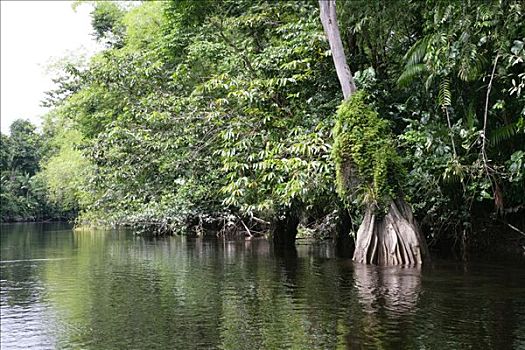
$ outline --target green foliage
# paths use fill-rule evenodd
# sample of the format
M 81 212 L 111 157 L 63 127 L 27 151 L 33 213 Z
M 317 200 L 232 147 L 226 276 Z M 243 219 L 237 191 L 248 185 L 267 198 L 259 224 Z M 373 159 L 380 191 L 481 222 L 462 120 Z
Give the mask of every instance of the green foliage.
M 222 35 L 231 37 L 223 39 L 234 56 L 238 55 L 234 47 L 245 45 L 244 69 L 239 71 L 237 65 L 230 67 L 227 75 L 220 75 L 206 84 L 206 89 L 217 95 L 219 104 L 214 110 L 218 117 L 228 121 L 220 133 L 221 147 L 220 153 L 227 181 L 221 190 L 226 196 L 224 204 L 239 207 L 245 213 L 271 215 L 293 206 L 309 206 L 320 200 L 330 197 L 332 167 L 327 161 L 329 154 L 330 121 L 325 121 L 323 116 L 335 102 L 328 92 L 318 93 L 326 82 L 325 73 L 330 66 L 329 58 L 324 55 L 325 45 L 318 23 L 317 14 L 311 7 L 289 3 L 278 6 L 263 4 L 253 7 L 241 16 L 232 18 L 227 25 L 231 28 Z M 236 36 L 233 28 L 241 28 Z M 237 36 L 239 44 L 232 42 Z M 271 18 L 278 20 L 273 24 Z
M 35 131 L 36 127 L 26 120 L 16 120 L 11 126 L 9 135 L 1 134 L 0 154 L 1 158 L 0 193 L 0 221 L 29 221 L 61 217 L 62 213 L 55 208 L 47 199 L 46 182 L 39 174 L 40 166 L 39 162 L 43 154 L 44 149 L 41 135 Z
M 37 177 L 32 177 L 27 174 L 22 174 L 18 172 L 3 171 L 0 180 L 1 189 L 0 194 L 0 209 L 1 221 L 30 221 L 44 218 L 46 213 L 45 188 Z
M 440 240 L 444 232 L 455 239 L 468 230 L 477 219 L 518 212 L 523 209 L 523 157 L 525 105 L 523 6 L 519 1 L 481 3 L 449 1 L 426 2 L 403 0 L 388 2 L 337 1 L 337 10 L 347 57 L 360 92 L 336 111 L 342 98 L 315 2 L 225 1 L 174 1 L 139 2 L 127 8 L 118 2 L 97 2 L 92 15 L 97 38 L 107 46 L 87 63 L 65 61 L 47 103 L 54 106 L 43 127 L 40 141 L 31 130 L 22 131 L 24 143 L 2 136 L 1 169 L 11 169 L 11 159 L 32 176 L 37 172 L 48 204 L 80 213 L 79 223 L 138 226 L 157 233 L 195 231 L 207 226 L 216 229 L 240 218 L 274 221 L 291 212 L 301 214 L 303 221 L 321 222 L 340 205 L 339 193 L 352 213 L 363 204 L 383 206 L 402 190 L 415 207 L 417 217 L 431 237 Z
M 6 142 L 6 146 L 11 149 L 4 152 L 9 152 L 10 156 L 9 162 L 10 164 L 10 168 L 16 171 L 33 175 L 39 170 L 39 161 L 41 156 L 40 151 L 41 142 L 40 137 L 35 131 L 35 126 L 26 120 L 19 119 L 11 124 L 9 142 Z
M 75 130 L 68 130 L 59 135 L 55 136 L 54 141 L 59 143 L 57 152 L 44 162 L 42 171 L 38 174 L 44 180 L 47 187 L 47 194 L 51 203 L 65 212 L 78 212 L 81 207 L 85 204 L 87 194 L 84 192 L 92 173 L 91 164 L 82 154 L 78 147 L 81 142 L 81 136 L 79 132 Z
M 163 14 L 164 3 L 157 1 L 150 1 L 133 8 L 123 16 L 122 23 L 126 31 L 126 45 L 128 50 L 137 50 L 143 47 L 150 47 L 153 49 L 155 44 L 157 46 L 159 37 L 157 33 L 162 27 L 166 20 Z
M 66 122 L 64 127 L 77 129 L 83 136 L 82 148 L 66 152 L 62 150 L 47 163 L 46 174 L 58 178 L 51 168 L 79 151 L 94 165 L 89 185 L 80 191 L 86 200 L 80 220 L 119 224 L 152 223 L 169 231 L 177 231 L 176 226 L 194 222 L 196 217 L 226 218 L 232 215 L 258 215 L 268 220 L 292 207 L 310 208 L 334 199 L 329 158 L 331 122 L 323 119 L 337 103 L 333 97 L 337 89 L 336 81 L 329 78 L 331 63 L 315 6 L 292 3 L 272 4 L 268 3 L 232 2 L 224 5 L 174 1 L 141 4 L 123 15 L 124 35 L 121 47 L 113 46 L 92 59 L 87 69 L 77 74 L 81 88 L 72 92 L 57 108 Z M 78 178 L 73 174 L 63 174 L 68 178 Z
M 336 177 L 338 194 L 346 201 L 350 202 L 357 198 L 360 203 L 366 205 L 374 205 L 382 211 L 400 191 L 399 184 L 403 174 L 400 159 L 396 152 L 388 121 L 381 118 L 366 102 L 366 94 L 360 90 L 338 108 L 337 119 L 334 131 L 334 142 L 332 154 L 336 168 Z
M 122 19 L 124 15 L 124 11 L 118 2 L 108 1 L 97 1 L 91 14 L 92 18 L 91 23 L 94 31 L 94 35 L 97 40 L 104 43 L 109 47 L 113 46 L 116 47 L 121 47 L 123 44 L 123 35 L 124 27 L 122 23 Z
M 525 151 L 517 151 L 512 154 L 510 159 L 507 163 L 509 174 L 510 174 L 509 181 L 516 183 L 522 183 L 525 170 Z
M 8 170 L 11 164 L 12 154 L 11 154 L 13 150 L 10 144 L 11 142 L 9 136 L 2 134 L 0 134 L 0 171 L 4 172 Z

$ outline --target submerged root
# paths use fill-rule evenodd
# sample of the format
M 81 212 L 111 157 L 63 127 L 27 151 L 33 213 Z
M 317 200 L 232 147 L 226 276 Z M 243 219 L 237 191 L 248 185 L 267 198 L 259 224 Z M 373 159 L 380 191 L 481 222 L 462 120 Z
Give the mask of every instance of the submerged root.
M 356 248 L 354 253 L 353 260 L 360 263 L 386 266 L 397 265 L 416 265 L 421 264 L 429 258 L 428 248 L 424 239 L 413 217 L 412 211 L 409 205 L 402 198 L 391 202 L 387 215 L 381 217 L 374 213 L 371 207 L 367 208 L 364 219 L 358 231 L 357 235 Z

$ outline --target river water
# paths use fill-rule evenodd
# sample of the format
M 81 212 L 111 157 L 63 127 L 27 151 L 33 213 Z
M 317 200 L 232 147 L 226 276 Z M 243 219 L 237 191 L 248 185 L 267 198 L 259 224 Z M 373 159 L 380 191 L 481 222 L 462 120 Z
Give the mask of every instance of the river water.
M 0 296 L 1 306 L 1 349 L 361 349 L 525 349 L 525 271 L 523 265 L 465 265 L 452 262 L 436 262 L 424 268 L 381 268 L 356 265 L 347 259 L 336 258 L 329 244 L 298 245 L 296 250 L 278 251 L 264 240 L 230 242 L 177 237 L 146 239 L 124 232 L 73 232 L 69 226 L 60 224 L 19 224 L 1 226 Z

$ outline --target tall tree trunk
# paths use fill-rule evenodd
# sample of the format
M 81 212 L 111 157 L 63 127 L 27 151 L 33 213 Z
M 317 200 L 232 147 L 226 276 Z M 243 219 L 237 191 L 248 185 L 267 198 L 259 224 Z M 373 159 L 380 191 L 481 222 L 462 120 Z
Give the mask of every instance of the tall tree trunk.
M 367 207 L 363 221 L 358 230 L 353 260 L 360 263 L 383 265 L 409 265 L 420 264 L 429 259 L 428 249 L 424 238 L 414 220 L 412 210 L 400 194 L 397 198 L 392 200 L 386 215 L 378 215 L 372 206 Z M 319 0 L 321 21 L 330 46 L 334 63 L 345 100 L 350 98 L 356 89 L 353 77 L 347 63 L 337 21 L 335 0 Z M 352 179 L 348 179 L 348 184 L 357 183 Z M 351 176 L 354 172 L 346 172 Z
M 349 98 L 356 89 L 353 77 L 347 63 L 338 26 L 336 14 L 336 5 L 335 0 L 319 0 L 321 21 L 326 35 L 328 39 L 335 67 L 345 100 Z

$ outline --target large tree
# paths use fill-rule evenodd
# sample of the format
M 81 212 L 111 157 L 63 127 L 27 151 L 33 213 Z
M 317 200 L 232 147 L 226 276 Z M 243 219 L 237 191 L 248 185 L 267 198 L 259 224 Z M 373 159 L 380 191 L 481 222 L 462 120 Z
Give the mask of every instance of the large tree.
M 386 265 L 420 264 L 429 257 L 425 240 L 413 216 L 411 207 L 405 201 L 399 185 L 401 168 L 390 134 L 388 123 L 380 118 L 374 110 L 367 104 L 366 95 L 357 91 L 351 71 L 347 63 L 337 21 L 335 0 L 320 0 L 320 15 L 324 30 L 328 39 L 337 73 L 345 99 L 339 109 L 337 123 L 334 131 L 335 141 L 333 153 L 336 165 L 339 194 L 346 200 L 353 195 L 360 194 L 361 201 L 366 206 L 364 218 L 358 230 L 355 250 L 353 260 L 360 263 Z

